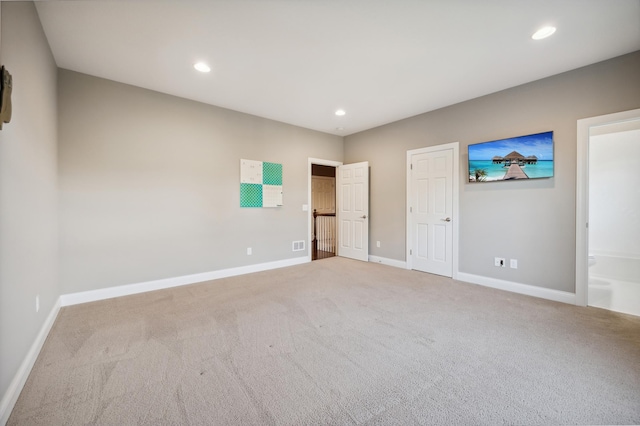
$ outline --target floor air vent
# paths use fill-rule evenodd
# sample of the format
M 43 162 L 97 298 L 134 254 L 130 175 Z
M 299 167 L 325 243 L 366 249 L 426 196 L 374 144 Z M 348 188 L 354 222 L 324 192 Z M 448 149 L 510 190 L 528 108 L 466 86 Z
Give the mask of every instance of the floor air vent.
M 295 251 L 301 251 L 305 250 L 305 241 L 303 240 L 299 241 L 294 241 L 292 244 L 292 250 Z

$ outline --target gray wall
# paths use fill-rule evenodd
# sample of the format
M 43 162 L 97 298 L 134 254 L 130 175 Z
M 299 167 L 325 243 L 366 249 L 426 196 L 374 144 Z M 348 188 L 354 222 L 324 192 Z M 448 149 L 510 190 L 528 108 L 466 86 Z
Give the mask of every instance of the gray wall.
M 371 166 L 370 225 L 370 242 L 381 240 L 381 247 L 370 244 L 370 254 L 405 261 L 406 150 L 460 141 L 460 271 L 472 274 L 565 291 L 574 292 L 575 254 L 576 129 L 578 119 L 638 108 L 640 104 L 640 51 L 627 55 L 486 96 L 345 137 L 345 162 L 369 161 Z M 467 182 L 467 144 L 554 130 L 555 154 L 555 175 L 553 179 L 472 184 Z M 518 259 L 518 269 L 493 267 L 493 260 L 495 256 Z
M 60 141 L 59 154 L 61 247 L 60 266 L 63 294 L 306 256 L 308 252 L 292 252 L 292 240 L 307 240 L 307 213 L 301 209 L 307 202 L 308 157 L 341 161 L 343 154 L 342 138 L 69 71 L 59 70 Z M 239 163 L 243 159 L 283 163 L 284 206 L 279 208 L 239 208 Z M 248 247 L 252 247 L 253 255 L 245 254 Z
M 13 76 L 13 118 L 0 132 L 0 371 L 0 397 L 4 394 L 60 294 L 57 279 L 57 186 L 56 153 L 57 134 L 56 99 L 56 66 L 50 51 L 33 4 L 21 2 L 2 2 L 2 43 L 0 47 L 1 60 Z M 35 307 L 36 294 L 40 296 L 40 310 L 36 314 Z

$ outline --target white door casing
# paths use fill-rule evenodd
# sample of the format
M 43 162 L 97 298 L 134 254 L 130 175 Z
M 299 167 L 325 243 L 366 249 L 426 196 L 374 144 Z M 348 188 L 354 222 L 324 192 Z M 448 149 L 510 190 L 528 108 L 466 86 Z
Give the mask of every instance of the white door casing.
M 339 166 L 336 171 L 337 179 L 338 204 L 337 208 L 338 232 L 338 255 L 358 260 L 368 261 L 368 255 L 369 193 L 369 162 L 362 162 Z
M 407 198 L 407 268 L 450 277 L 454 277 L 457 266 L 457 209 L 458 143 L 409 151 L 407 152 L 408 167 Z

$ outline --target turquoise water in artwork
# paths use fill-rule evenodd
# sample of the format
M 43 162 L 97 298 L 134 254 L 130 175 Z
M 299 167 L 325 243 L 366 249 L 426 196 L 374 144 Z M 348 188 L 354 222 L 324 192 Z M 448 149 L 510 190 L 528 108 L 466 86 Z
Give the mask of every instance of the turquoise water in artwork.
M 523 159 L 532 158 L 538 161 L 534 164 L 525 164 L 520 167 L 528 178 L 548 178 L 553 176 L 554 167 L 553 160 L 553 131 L 540 133 L 468 145 L 469 171 L 469 181 L 475 181 L 475 170 L 481 169 L 486 172 L 486 176 L 483 180 L 490 181 L 503 179 L 508 169 L 504 164 L 494 164 L 492 160 L 497 157 L 503 159 L 508 157 Z
M 469 175 L 475 177 L 473 170 L 478 169 L 485 169 L 487 172 L 487 181 L 496 180 L 502 180 L 507 170 L 504 166 L 504 164 L 493 164 L 491 160 L 469 160 Z M 529 164 L 520 167 L 526 173 L 529 178 L 547 178 L 553 176 L 553 160 L 538 160 L 536 164 Z

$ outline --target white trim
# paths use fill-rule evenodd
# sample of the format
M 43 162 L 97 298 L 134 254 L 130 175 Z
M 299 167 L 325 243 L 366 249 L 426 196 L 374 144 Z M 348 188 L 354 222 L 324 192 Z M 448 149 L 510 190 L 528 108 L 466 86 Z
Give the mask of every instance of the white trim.
M 61 297 L 61 306 L 66 306 L 124 296 L 196 283 L 262 271 L 303 264 L 309 261 L 306 256 L 289 259 L 220 270 L 171 278 L 106 288 L 63 295 Z
M 307 201 L 308 211 L 307 226 L 308 230 L 306 238 L 308 242 L 307 246 L 308 248 L 308 256 L 307 254 L 308 261 L 312 261 L 311 232 L 311 220 L 313 212 L 311 207 L 312 205 L 312 164 L 336 167 L 336 168 L 344 164 L 341 162 L 314 158 L 308 157 L 308 187 L 307 191 L 308 197 L 307 196 L 308 202 Z M 338 209 L 338 200 L 336 197 L 336 212 Z M 336 249 L 337 252 L 337 245 Z
M 640 109 L 627 111 L 577 120 L 577 167 L 576 190 L 576 240 L 575 301 L 576 305 L 586 306 L 588 302 L 588 253 L 589 243 L 588 239 L 589 201 L 588 195 L 589 191 L 589 167 L 588 163 L 590 130 L 593 127 L 640 119 Z
M 385 265 L 391 266 L 404 269 L 408 269 L 407 268 L 406 262 L 398 260 L 382 257 L 378 256 L 370 255 L 368 257 L 368 261 L 374 263 L 379 263 Z
M 25 384 L 42 348 L 59 312 L 61 305 L 60 297 L 54 305 L 51 310 L 29 350 L 0 402 L 0 425 L 5 425 Z
M 460 281 L 511 292 L 540 298 L 570 304 L 576 304 L 576 295 L 573 293 L 540 287 L 487 277 L 460 272 L 457 279 Z
M 411 243 L 411 215 L 410 211 L 411 203 L 411 158 L 413 155 L 452 149 L 453 151 L 453 199 L 452 230 L 453 234 L 452 261 L 452 279 L 458 279 L 459 269 L 459 208 L 460 166 L 459 141 L 445 144 L 410 150 L 407 151 L 406 174 L 406 254 L 406 269 L 412 269 L 412 258 L 409 253 L 412 248 Z

